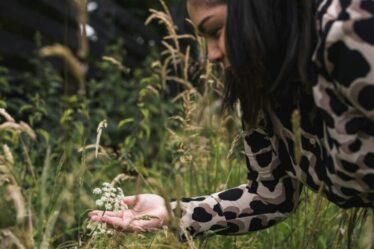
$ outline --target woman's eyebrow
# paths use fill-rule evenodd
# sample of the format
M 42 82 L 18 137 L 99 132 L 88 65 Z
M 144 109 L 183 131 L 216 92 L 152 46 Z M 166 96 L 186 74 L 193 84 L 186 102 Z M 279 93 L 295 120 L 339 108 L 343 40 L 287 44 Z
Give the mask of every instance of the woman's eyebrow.
M 209 15 L 211 16 L 207 16 L 203 18 L 200 22 L 197 27 L 199 32 L 201 33 L 205 33 L 206 31 L 204 27 L 204 25 L 209 19 L 213 17 L 213 15 Z

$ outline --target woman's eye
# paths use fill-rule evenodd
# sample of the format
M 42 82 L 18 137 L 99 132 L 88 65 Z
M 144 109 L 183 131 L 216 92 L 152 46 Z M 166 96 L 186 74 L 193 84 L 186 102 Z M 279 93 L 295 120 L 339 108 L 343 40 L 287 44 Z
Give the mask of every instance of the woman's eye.
M 211 32 L 209 32 L 209 36 L 211 37 L 218 38 L 219 37 L 221 28 L 216 28 L 218 29 L 215 29 Z

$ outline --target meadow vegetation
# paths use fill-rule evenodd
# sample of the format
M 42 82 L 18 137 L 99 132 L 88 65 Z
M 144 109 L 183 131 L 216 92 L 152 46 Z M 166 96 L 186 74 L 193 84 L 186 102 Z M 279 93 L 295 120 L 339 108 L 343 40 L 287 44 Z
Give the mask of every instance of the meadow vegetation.
M 63 45 L 44 47 L 37 35 L 35 41 L 40 46 L 32 62 L 36 71 L 11 76 L 5 67 L 0 69 L 0 248 L 251 248 L 255 249 L 282 248 L 369 248 L 373 235 L 373 213 L 363 209 L 341 210 L 316 193 L 311 192 L 304 188 L 299 206 L 287 220 L 269 229 L 240 236 L 220 236 L 208 233 L 201 239 L 180 243 L 175 235 L 177 220 L 157 232 L 141 234 L 117 232 L 93 236 L 87 227 L 87 213 L 96 207 L 93 189 L 105 182 L 121 188 L 126 196 L 138 193 L 157 193 L 168 199 L 194 196 L 212 193 L 246 182 L 246 169 L 243 150 L 241 126 L 237 114 L 222 113 L 220 108 L 223 86 L 219 70 L 193 53 L 205 54 L 204 42 L 198 36 L 178 34 L 165 4 L 161 1 L 160 10 L 152 10 L 147 22 L 156 21 L 165 26 L 169 35 L 163 40 L 163 51 L 154 50 L 142 67 L 130 72 L 122 63 L 127 54 L 122 50 L 121 41 L 107 48 L 102 60 L 93 62 L 99 73 L 95 78 L 86 78 L 84 65 Z M 61 57 L 68 65 L 65 73 L 62 77 L 45 58 L 46 56 Z M 198 49 L 181 45 L 181 39 L 190 39 L 196 43 Z M 108 123 L 97 129 L 102 120 Z

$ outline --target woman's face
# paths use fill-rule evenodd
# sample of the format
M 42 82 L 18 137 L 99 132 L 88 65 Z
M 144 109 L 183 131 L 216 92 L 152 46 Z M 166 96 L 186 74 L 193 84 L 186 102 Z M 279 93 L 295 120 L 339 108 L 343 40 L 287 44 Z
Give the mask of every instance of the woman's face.
M 224 4 L 208 4 L 203 1 L 187 1 L 187 9 L 191 20 L 198 29 L 199 33 L 206 39 L 208 51 L 208 57 L 209 61 L 214 62 L 219 62 L 223 63 L 225 68 L 229 68 L 229 64 L 226 52 L 225 41 L 225 33 L 227 14 L 227 6 Z

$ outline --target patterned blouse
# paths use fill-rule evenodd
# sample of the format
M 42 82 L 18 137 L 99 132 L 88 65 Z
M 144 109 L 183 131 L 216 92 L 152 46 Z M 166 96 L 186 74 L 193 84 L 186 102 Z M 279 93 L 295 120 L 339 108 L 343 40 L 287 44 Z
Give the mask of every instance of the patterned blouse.
M 269 227 L 285 219 L 298 204 L 301 186 L 305 185 L 316 192 L 320 191 L 328 199 L 342 208 L 359 207 L 374 207 L 374 0 L 317 0 L 316 22 L 318 42 L 314 52 L 313 60 L 318 72 L 316 83 L 313 87 L 313 94 L 301 94 L 297 105 L 301 118 L 301 158 L 296 162 L 294 152 L 295 140 L 290 121 L 295 105 L 286 100 L 282 101 L 279 109 L 265 111 L 264 125 L 251 131 L 246 135 L 244 144 L 248 170 L 248 183 L 231 189 L 205 196 L 182 199 L 180 203 L 181 209 L 181 240 L 186 232 L 194 237 L 208 230 L 223 234 L 240 234 Z M 308 117 L 316 110 L 313 121 Z M 172 206 L 177 206 L 173 201 Z

